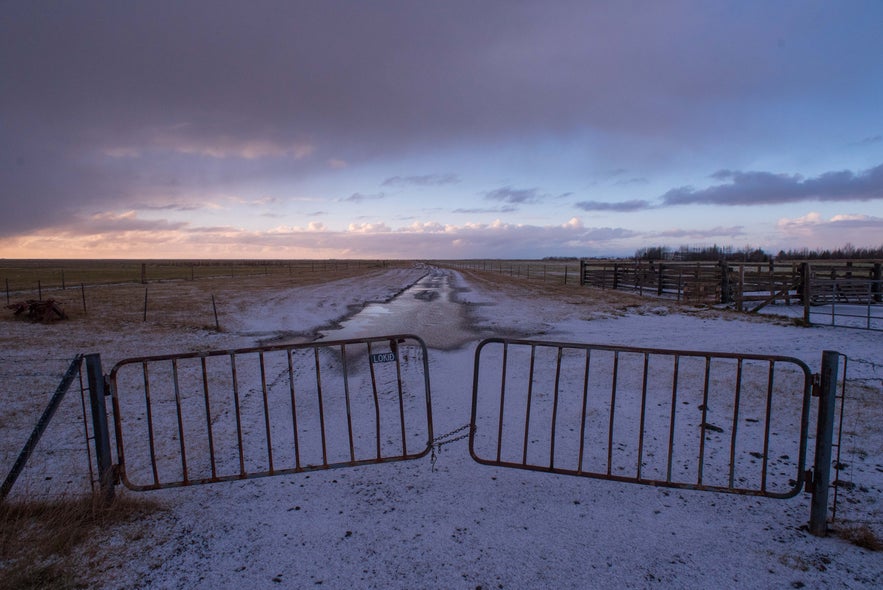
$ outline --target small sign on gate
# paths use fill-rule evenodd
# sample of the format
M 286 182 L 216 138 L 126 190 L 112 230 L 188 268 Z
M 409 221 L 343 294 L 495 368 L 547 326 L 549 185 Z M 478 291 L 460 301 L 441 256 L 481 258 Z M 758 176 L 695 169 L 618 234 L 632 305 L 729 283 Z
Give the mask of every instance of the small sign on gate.
M 392 362 L 396 361 L 396 356 L 394 352 L 386 352 L 382 353 L 375 353 L 370 355 L 371 361 L 373 363 L 381 363 Z

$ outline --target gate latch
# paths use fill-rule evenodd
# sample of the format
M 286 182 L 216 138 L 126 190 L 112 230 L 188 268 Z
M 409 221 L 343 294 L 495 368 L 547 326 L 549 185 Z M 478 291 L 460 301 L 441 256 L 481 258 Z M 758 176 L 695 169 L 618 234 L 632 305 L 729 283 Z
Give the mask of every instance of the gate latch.
M 821 393 L 821 373 L 816 373 L 812 375 L 812 381 L 811 385 L 812 389 L 812 397 L 820 397 Z
M 815 483 L 813 471 L 812 469 L 809 469 L 804 472 L 804 489 L 805 493 L 813 493 L 815 488 Z

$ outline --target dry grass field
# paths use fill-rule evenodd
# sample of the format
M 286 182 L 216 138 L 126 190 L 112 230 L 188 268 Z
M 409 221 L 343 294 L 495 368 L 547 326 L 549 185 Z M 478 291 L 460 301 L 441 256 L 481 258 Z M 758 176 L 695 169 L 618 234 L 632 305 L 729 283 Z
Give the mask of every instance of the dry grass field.
M 140 263 L 99 261 L 82 263 L 64 262 L 65 288 L 47 278 L 60 274 L 61 266 L 37 261 L 31 263 L 0 261 L 0 281 L 8 278 L 11 285 L 40 281 L 43 299 L 56 299 L 64 308 L 70 319 L 49 324 L 35 324 L 14 316 L 10 309 L 0 310 L 0 377 L 23 371 L 22 359 L 33 359 L 33 367 L 52 359 L 58 367 L 78 353 L 101 352 L 106 372 L 112 363 L 127 357 L 254 344 L 247 337 L 227 328 L 238 315 L 254 314 L 254 302 L 268 302 L 294 287 L 307 287 L 337 280 L 376 276 L 393 267 L 413 267 L 413 262 L 337 262 L 288 264 L 195 264 L 191 267 L 168 265 L 185 276 L 174 276 L 171 269 L 162 279 L 159 265 L 147 269 L 147 283 L 140 282 Z M 110 528 L 135 541 L 146 534 L 140 521 L 168 509 L 148 495 L 123 495 L 110 507 L 102 506 L 86 496 L 15 501 L 0 507 L 0 588 L 84 588 L 76 569 L 82 566 L 84 553 L 99 551 L 89 538 L 94 532 Z M 745 322 L 789 324 L 788 320 L 757 317 L 701 306 L 689 306 L 617 291 L 580 287 L 576 279 L 565 284 L 561 276 L 533 271 L 510 274 L 475 263 L 471 269 L 452 262 L 471 287 L 512 300 L 549 302 L 548 308 L 536 307 L 549 322 L 564 321 L 577 309 L 580 316 L 618 318 L 630 315 L 679 313 L 708 318 L 738 319 Z M 0 424 L 7 433 L 21 421 L 26 423 L 6 445 L 18 449 L 30 421 L 46 404 L 42 389 L 18 405 L 0 404 Z M 879 536 L 865 525 L 841 530 L 842 537 L 854 536 L 853 543 L 874 550 L 880 550 Z M 20 288 L 9 293 L 12 301 L 36 298 L 37 290 Z M 98 554 L 85 556 L 88 562 L 101 561 Z

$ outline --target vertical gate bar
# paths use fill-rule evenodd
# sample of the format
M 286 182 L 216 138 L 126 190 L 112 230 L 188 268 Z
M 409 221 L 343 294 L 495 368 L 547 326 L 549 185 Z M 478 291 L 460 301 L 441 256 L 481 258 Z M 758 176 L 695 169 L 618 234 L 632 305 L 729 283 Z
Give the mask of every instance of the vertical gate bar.
M 644 437 L 646 410 L 647 389 L 648 379 L 649 353 L 644 351 L 644 357 L 642 383 L 642 392 L 640 420 L 638 444 L 637 475 L 637 479 L 640 481 L 642 473 L 642 467 L 644 443 Z
M 396 352 L 395 359 L 397 381 L 398 399 L 399 403 L 401 430 L 403 457 L 408 454 L 407 448 L 406 429 L 404 402 L 404 392 L 402 375 L 401 370 L 401 357 L 396 344 L 392 341 L 391 348 Z
M 293 359 L 293 350 L 289 349 L 286 352 L 288 367 L 289 385 L 291 405 L 293 436 L 295 459 L 295 465 L 296 469 L 301 469 L 299 444 L 298 425 L 296 403 L 296 398 Z
M 274 473 L 274 465 L 272 448 L 271 425 L 269 414 L 268 387 L 267 386 L 265 360 L 264 352 L 259 352 L 259 361 L 261 380 L 262 398 L 265 422 L 266 442 L 269 471 L 270 474 Z
M 80 388 L 80 395 L 86 446 L 87 458 L 90 480 L 90 486 L 94 493 L 95 481 L 95 477 L 92 462 L 92 455 L 89 443 L 89 430 L 86 407 L 85 396 L 85 386 L 83 382 L 83 375 L 82 366 L 80 365 L 77 370 L 79 378 Z
M 181 399 L 178 374 L 177 359 L 172 358 L 172 365 L 173 386 L 174 390 L 179 438 L 179 443 L 181 454 L 181 460 L 183 480 L 186 485 L 189 479 L 186 458 L 186 454 L 185 437 L 183 425 L 183 414 L 181 406 Z
M 319 352 L 319 348 L 314 348 L 315 366 L 317 389 L 318 406 L 319 412 L 321 442 L 322 450 L 323 466 L 328 468 L 327 448 L 325 428 L 325 421 L 323 397 L 322 391 L 321 374 Z
M 729 479 L 729 487 L 733 489 L 735 478 L 736 448 L 739 412 L 741 400 L 741 392 L 743 372 L 743 357 L 737 358 L 737 372 L 734 397 L 734 403 L 730 452 Z
M 248 475 L 245 470 L 244 457 L 243 432 L 242 428 L 239 390 L 238 385 L 238 374 L 236 365 L 235 354 L 231 352 L 230 357 L 231 375 L 234 401 L 234 405 L 237 433 L 238 452 L 240 468 L 240 476 L 244 478 Z
M 340 350 L 342 364 L 345 404 L 349 442 L 350 458 L 351 462 L 355 462 L 351 408 L 348 375 L 348 369 L 346 351 L 346 345 L 341 343 Z
M 774 383 L 775 362 L 771 360 L 769 363 L 765 417 L 764 436 L 764 444 L 762 464 L 761 483 L 761 492 L 766 492 L 767 475 L 769 459 L 769 449 L 772 415 L 772 402 Z
M 99 484 L 103 503 L 108 504 L 113 501 L 115 494 L 115 477 L 110 448 L 110 436 L 107 421 L 107 413 L 105 397 L 106 393 L 106 386 L 99 354 L 90 354 L 85 356 L 87 373 L 87 380 L 89 387 L 96 460 L 98 470 Z M 116 402 L 114 400 L 114 411 L 115 429 L 117 436 L 118 459 L 123 465 L 123 456 L 120 419 Z M 81 356 L 74 361 L 79 365 Z
M 532 394 L 534 377 L 535 359 L 535 345 L 531 344 L 531 354 L 529 366 L 528 386 L 525 419 L 525 427 L 523 445 L 522 464 L 527 465 L 527 456 L 529 441 L 529 431 L 531 412 Z
M 583 396 L 581 412 L 580 441 L 577 472 L 582 473 L 585 442 L 585 433 L 587 417 L 587 405 L 588 389 L 590 370 L 590 357 L 591 349 L 586 348 L 585 353 L 585 362 L 584 377 Z
M 702 485 L 704 473 L 705 445 L 707 418 L 708 399 L 710 386 L 710 378 L 711 356 L 705 355 L 705 373 L 703 391 L 703 395 L 702 412 L 700 428 L 700 434 L 699 457 L 697 475 L 697 485 Z
M 674 438 L 676 421 L 678 389 L 679 365 L 680 355 L 675 354 L 674 361 L 672 381 L 672 388 L 669 435 L 668 442 L 667 471 L 666 482 L 671 483 L 673 456 Z
M 418 353 L 419 359 L 422 363 L 422 367 L 426 424 L 427 436 L 426 448 L 430 447 L 434 438 L 432 415 L 431 390 L 428 352 L 425 347 L 425 343 L 419 340 L 419 349 Z M 471 434 L 474 430 L 474 424 L 470 424 L 469 433 Z
M 549 465 L 550 469 L 554 469 L 555 440 L 556 436 L 558 407 L 560 388 L 559 389 L 562 356 L 563 352 L 563 347 L 557 346 L 557 357 L 553 401 L 550 439 L 550 461 Z
M 375 414 L 376 452 L 376 459 L 380 461 L 381 455 L 381 423 L 378 392 L 375 369 L 372 359 L 372 348 L 371 343 L 369 340 L 367 343 L 368 350 L 369 366 L 372 386 L 372 390 Z
M 148 364 L 143 361 L 142 365 L 145 394 L 146 413 L 149 442 L 149 451 L 153 476 L 155 485 L 159 485 L 158 470 L 156 462 L 155 443 L 152 415 L 152 409 L 148 368 Z
M 213 433 L 209 392 L 206 357 L 201 357 L 201 367 L 203 387 L 204 403 L 206 418 L 207 429 L 212 479 L 217 479 L 217 473 L 214 449 Z
M 607 475 L 612 475 L 613 434 L 613 431 L 615 419 L 616 395 L 618 375 L 619 355 L 619 351 L 614 351 L 614 363 L 612 379 L 610 402 L 610 412 L 608 438 L 607 459 Z
M 503 430 L 503 424 L 505 401 L 506 377 L 508 358 L 508 342 L 503 341 L 503 352 L 501 378 L 500 404 L 499 411 L 499 419 L 497 444 L 496 461 L 500 463 L 501 457 L 502 438 Z
M 836 393 L 839 365 L 839 353 L 825 350 L 823 356 L 821 374 L 819 405 L 814 467 L 815 474 L 811 504 L 809 530 L 814 536 L 825 536 L 827 532 L 827 514 L 830 480 L 834 416 L 836 405 Z

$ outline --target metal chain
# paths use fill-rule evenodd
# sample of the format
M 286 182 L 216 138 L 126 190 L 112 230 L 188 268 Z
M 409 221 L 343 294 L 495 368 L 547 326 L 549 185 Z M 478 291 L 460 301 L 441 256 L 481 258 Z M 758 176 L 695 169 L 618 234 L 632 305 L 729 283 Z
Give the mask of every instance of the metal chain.
M 471 424 L 466 424 L 458 428 L 443 435 L 434 438 L 431 442 L 431 463 L 432 471 L 434 472 L 438 456 L 443 446 L 469 437 L 477 428 Z M 467 429 L 467 432 L 459 436 L 453 436 Z

